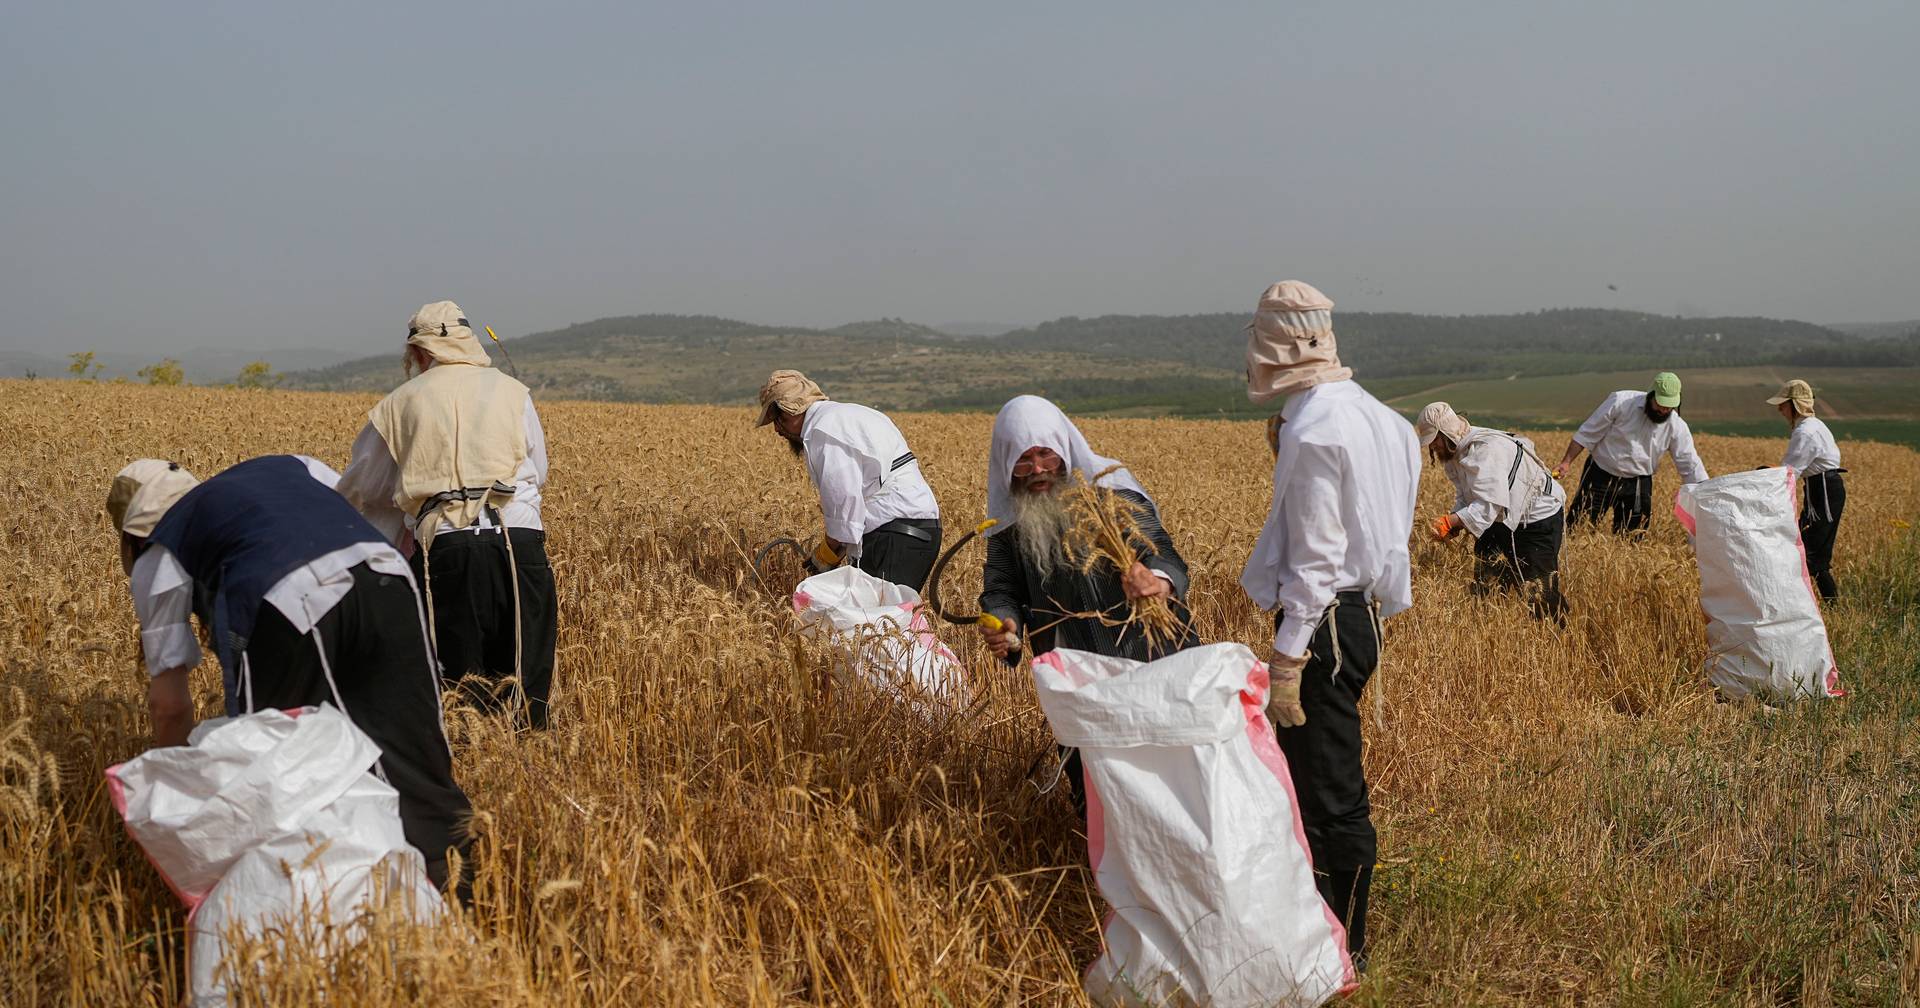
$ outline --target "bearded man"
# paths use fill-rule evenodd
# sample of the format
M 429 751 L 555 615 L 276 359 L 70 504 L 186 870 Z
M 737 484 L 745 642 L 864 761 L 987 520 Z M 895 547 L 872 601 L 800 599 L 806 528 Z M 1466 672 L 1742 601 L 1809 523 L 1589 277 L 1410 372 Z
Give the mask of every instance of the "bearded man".
M 852 562 L 867 574 L 921 592 L 937 559 L 941 537 L 938 504 L 902 434 L 887 416 L 866 406 L 829 400 L 818 385 L 797 370 L 774 371 L 760 392 L 759 426 L 770 426 L 806 464 L 818 494 L 825 530 L 807 565 L 814 573 Z
M 1414 427 L 1431 460 L 1440 465 L 1457 492 L 1452 511 L 1434 518 L 1428 527 L 1435 540 L 1447 540 L 1464 530 L 1474 537 L 1476 587 L 1482 591 L 1498 588 L 1521 589 L 1536 619 L 1550 617 L 1564 625 L 1567 606 L 1559 587 L 1558 562 L 1564 534 L 1564 490 L 1537 457 L 1530 440 L 1507 432 L 1473 426 L 1443 401 L 1423 407 Z
M 1696 451 L 1690 429 L 1678 412 L 1681 401 L 1681 381 L 1675 373 L 1665 371 L 1656 376 L 1650 391 L 1620 390 L 1609 395 L 1575 433 L 1552 475 L 1559 481 L 1583 450 L 1590 453 L 1571 507 L 1576 518 L 1594 524 L 1603 512 L 1611 511 L 1612 529 L 1617 534 L 1647 530 L 1652 514 L 1651 481 L 1661 454 L 1670 455 L 1685 485 L 1706 481 L 1709 476 Z
M 1363 390 L 1339 362 L 1331 319 L 1332 301 L 1307 283 L 1284 280 L 1265 291 L 1247 333 L 1248 399 L 1259 404 L 1286 397 L 1274 433 L 1273 497 L 1268 517 L 1240 582 L 1253 603 L 1276 614 L 1268 711 L 1291 774 L 1320 892 L 1345 929 L 1355 968 L 1364 968 L 1366 912 L 1377 843 L 1362 764 L 1359 697 L 1380 661 L 1381 621 L 1411 607 L 1409 544 L 1420 467 L 1418 443 L 1408 422 Z
M 1079 430 L 1056 405 L 1038 396 L 1022 395 L 1006 403 L 995 418 L 988 476 L 988 515 L 998 523 L 989 530 L 979 609 L 1000 619 L 1000 630 L 980 629 L 995 655 L 1019 657 L 1022 632 L 1036 655 L 1061 647 L 1148 662 L 1199 643 L 1183 601 L 1188 585 L 1188 570 L 1161 522 L 1157 507 L 1134 476 L 1113 460 L 1093 453 Z M 1111 490 L 1130 506 L 1144 540 L 1135 544 L 1135 561 L 1123 572 L 1103 566 L 1085 572 L 1069 557 L 1068 540 L 1073 533 L 1063 495 L 1084 479 Z M 1166 597 L 1181 625 L 1181 635 L 1169 642 L 1150 643 L 1136 626 L 1114 625 L 1126 618 L 1131 600 Z
M 557 596 L 540 509 L 548 471 L 544 433 L 526 385 L 495 369 L 458 305 L 444 300 L 423 306 L 409 321 L 403 361 L 410 379 L 376 405 L 356 441 L 338 491 L 376 526 L 408 550 L 415 577 L 426 587 L 435 650 L 443 669 L 481 709 L 510 709 L 536 729 L 547 727 L 557 633 Z
M 1116 461 L 1093 453 L 1081 432 L 1053 402 L 1025 394 L 1007 402 L 995 417 L 988 471 L 988 516 L 997 522 L 989 531 L 979 608 L 1000 620 L 998 628 L 979 627 L 987 647 L 1003 660 L 1015 665 L 1022 651 L 1022 634 L 1036 656 L 1061 647 L 1147 662 L 1198 644 L 1184 600 L 1189 571 L 1161 522 L 1157 507 L 1136 478 Z M 1074 533 L 1064 494 L 1086 479 L 1113 492 L 1129 506 L 1141 535 L 1132 564 L 1122 571 L 1103 564 L 1086 571 L 1070 556 L 1069 543 Z M 1180 624 L 1173 640 L 1149 641 L 1138 626 L 1122 625 L 1134 600 L 1164 597 Z M 1076 807 L 1085 808 L 1083 771 L 1078 751 L 1062 749 L 1061 774 L 1068 780 Z

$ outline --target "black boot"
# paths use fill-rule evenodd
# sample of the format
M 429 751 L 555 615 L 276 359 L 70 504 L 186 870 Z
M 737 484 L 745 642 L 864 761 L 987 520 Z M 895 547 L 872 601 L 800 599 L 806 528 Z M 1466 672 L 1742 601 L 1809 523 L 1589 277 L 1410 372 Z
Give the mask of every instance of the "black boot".
M 1820 596 L 1823 602 L 1833 602 L 1838 595 L 1836 582 L 1830 571 L 1821 571 L 1813 575 Z
M 1346 929 L 1348 950 L 1356 972 L 1364 973 L 1366 967 L 1365 936 L 1366 920 L 1373 867 L 1369 864 L 1361 868 L 1315 874 L 1316 885 L 1328 906 Z

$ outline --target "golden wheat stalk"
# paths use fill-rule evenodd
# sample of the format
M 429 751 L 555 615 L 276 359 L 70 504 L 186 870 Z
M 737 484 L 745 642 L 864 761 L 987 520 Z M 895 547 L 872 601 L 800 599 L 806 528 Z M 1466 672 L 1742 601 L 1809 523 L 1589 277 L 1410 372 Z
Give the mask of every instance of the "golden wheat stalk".
M 1075 484 L 1064 493 L 1070 525 L 1064 544 L 1069 559 L 1082 574 L 1110 573 L 1121 577 L 1137 562 L 1141 550 L 1157 554 L 1157 547 L 1140 528 L 1137 507 L 1111 490 L 1097 484 L 1099 480 L 1120 467 L 1115 464 L 1089 479 L 1077 471 Z M 1068 616 L 1098 619 L 1103 625 L 1129 628 L 1142 634 L 1152 651 L 1181 639 L 1185 628 L 1166 597 L 1128 599 L 1126 617 L 1117 619 L 1109 612 L 1072 613 Z

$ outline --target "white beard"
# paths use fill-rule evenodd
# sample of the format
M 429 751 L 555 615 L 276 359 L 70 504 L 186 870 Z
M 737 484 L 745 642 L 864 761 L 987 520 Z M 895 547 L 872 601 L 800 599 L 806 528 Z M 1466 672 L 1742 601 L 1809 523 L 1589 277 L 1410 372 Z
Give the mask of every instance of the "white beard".
M 1014 522 L 1019 531 L 1019 545 L 1023 559 L 1044 581 L 1067 563 L 1063 542 L 1070 523 L 1064 500 L 1065 482 L 1060 480 L 1046 493 L 1039 494 L 1015 490 L 1011 500 Z

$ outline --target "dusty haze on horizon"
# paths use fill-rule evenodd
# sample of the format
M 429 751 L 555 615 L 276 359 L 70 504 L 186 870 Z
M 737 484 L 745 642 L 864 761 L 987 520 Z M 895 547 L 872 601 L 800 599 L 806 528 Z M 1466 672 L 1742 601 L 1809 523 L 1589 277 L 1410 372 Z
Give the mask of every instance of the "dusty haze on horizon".
M 886 316 L 1018 323 L 1076 314 L 1248 311 L 1267 282 L 1293 275 L 1321 286 L 1345 309 L 1477 314 L 1570 306 L 1856 322 L 1920 317 L 1919 60 L 1920 4 L 1888 3 L 1762 3 L 1274 5 L 980 4 L 929 10 L 895 4 L 663 5 L 348 4 L 275 11 L 248 5 L 27 5 L 9 11 L 1 38 L 0 350 L 177 352 L 191 347 L 387 349 L 419 303 L 449 296 L 506 336 L 614 314 L 672 311 L 814 326 Z

